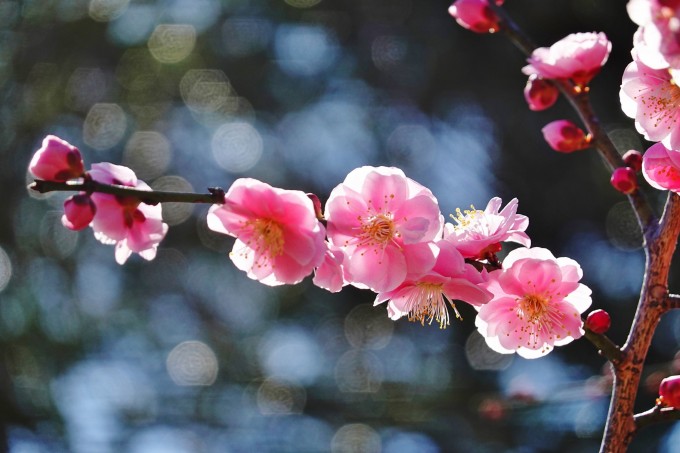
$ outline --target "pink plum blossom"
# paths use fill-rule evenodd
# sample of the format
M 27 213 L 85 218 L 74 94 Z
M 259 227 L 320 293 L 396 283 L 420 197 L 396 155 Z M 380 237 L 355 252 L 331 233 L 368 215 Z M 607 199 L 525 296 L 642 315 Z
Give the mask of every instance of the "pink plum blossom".
M 643 155 L 642 172 L 644 177 L 651 186 L 660 190 L 669 190 L 680 194 L 680 151 L 667 149 L 662 143 L 656 143 L 649 148 Z
M 235 181 L 225 195 L 224 204 L 211 206 L 207 218 L 208 226 L 211 230 L 236 237 L 230 256 L 237 268 L 246 272 L 249 277 L 271 286 L 298 283 L 313 272 L 314 268 L 322 264 L 326 250 L 324 241 L 325 231 L 323 225 L 317 220 L 312 200 L 303 192 L 295 190 L 287 190 L 273 187 L 263 182 L 249 178 L 242 178 Z
M 624 194 L 631 194 L 638 189 L 637 179 L 635 170 L 629 167 L 619 167 L 614 170 L 609 181 L 616 190 Z
M 390 291 L 380 292 L 375 299 L 374 305 L 378 305 L 388 301 L 387 311 L 389 318 L 395 320 L 407 315 L 410 321 L 430 324 L 435 320 L 441 329 L 449 325 L 449 316 L 448 305 L 452 308 L 457 318 L 461 317 L 453 301 L 460 300 L 475 306 L 480 306 L 489 301 L 492 295 L 478 285 L 484 281 L 483 276 L 471 265 L 466 263 L 463 257 L 453 245 L 446 241 L 439 241 L 435 244 L 430 245 L 436 250 L 437 258 L 434 266 L 430 271 L 416 279 L 405 281 L 396 288 Z
M 680 68 L 680 2 L 676 0 L 630 0 L 626 6 L 630 17 L 639 27 L 634 36 L 634 50 L 642 62 L 647 66 L 655 69 Z
M 551 148 L 558 152 L 567 153 L 587 149 L 590 145 L 591 137 L 574 123 L 568 120 L 556 120 L 549 123 L 542 128 L 544 138 Z
M 582 277 L 582 270 L 574 260 L 567 258 L 555 258 L 549 250 L 542 248 L 519 248 L 510 252 L 503 263 L 503 269 L 489 273 L 487 282 L 480 285 L 493 293 L 493 299 L 479 309 L 475 324 L 493 351 L 506 354 L 516 352 L 524 358 L 536 358 L 547 354 L 556 346 L 565 345 L 584 334 L 580 315 L 591 305 L 591 289 L 578 282 Z
M 348 282 L 344 276 L 344 269 L 342 265 L 344 254 L 339 250 L 329 247 L 326 251 L 322 262 L 315 271 L 313 279 L 314 285 L 332 292 L 339 292 Z
M 536 48 L 528 59 L 529 64 L 523 68 L 523 72 L 528 75 L 535 74 L 547 79 L 570 79 L 579 86 L 585 87 L 606 62 L 611 50 L 611 44 L 604 33 L 589 32 L 591 33 L 577 33 L 571 34 L 549 47 Z
M 84 172 L 84 164 L 79 150 L 74 146 L 58 137 L 53 135 L 49 135 L 44 138 L 41 147 L 35 152 L 29 165 L 29 171 L 37 178 L 49 181 L 62 182 L 83 176 Z
M 155 258 L 160 241 L 165 237 L 169 226 L 162 221 L 162 209 L 160 204 L 154 206 L 142 203 L 135 197 L 118 196 L 101 193 L 94 193 L 90 196 L 96 207 L 96 213 L 91 225 L 95 233 L 95 237 L 104 244 L 115 244 L 115 257 L 118 264 L 123 264 L 133 252 L 148 260 Z M 104 163 L 93 164 L 89 174 L 92 179 L 101 183 L 128 186 L 140 190 L 152 190 L 147 184 L 137 179 L 133 171 L 129 168 L 104 162 Z
M 399 169 L 391 167 L 366 167 L 358 168 L 349 173 L 344 181 L 333 189 L 326 204 L 325 217 L 327 221 L 328 237 L 330 244 L 345 254 L 343 265 L 351 284 L 360 288 L 369 288 L 377 292 L 389 291 L 399 286 L 410 274 L 421 275 L 431 269 L 436 258 L 429 244 L 442 233 L 443 218 L 436 199 L 430 190 L 409 178 Z
M 525 231 L 528 226 L 529 221 L 527 217 L 516 213 L 518 206 L 518 200 L 514 197 L 501 211 L 502 200 L 498 197 L 494 197 L 488 203 L 484 211 L 474 209 L 463 212 L 457 208 L 455 219 L 456 225 L 447 222 L 444 228 L 444 239 L 455 245 L 465 258 L 482 259 L 487 259 L 499 251 L 501 242 L 514 242 L 529 247 L 531 242 Z
M 88 194 L 82 193 L 69 197 L 64 203 L 64 214 L 61 219 L 64 226 L 72 230 L 81 230 L 88 226 L 92 221 L 96 212 L 96 206 Z
M 456 0 L 448 9 L 449 14 L 456 19 L 457 23 L 463 27 L 477 33 L 492 33 L 500 30 L 499 19 L 489 5 L 489 0 Z M 501 5 L 505 0 L 495 0 L 496 5 Z
M 653 69 L 641 62 L 634 53 L 634 59 L 624 71 L 620 93 L 621 108 L 624 113 L 635 120 L 635 127 L 647 140 L 661 142 L 669 149 L 680 149 L 680 89 L 667 69 Z

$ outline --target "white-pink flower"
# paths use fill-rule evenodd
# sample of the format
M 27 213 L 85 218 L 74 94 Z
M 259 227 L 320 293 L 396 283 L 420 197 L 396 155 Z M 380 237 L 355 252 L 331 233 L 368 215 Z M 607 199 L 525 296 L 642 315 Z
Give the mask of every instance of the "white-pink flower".
M 642 170 L 643 176 L 652 187 L 661 190 L 669 190 L 680 194 L 680 151 L 672 150 L 667 149 L 662 143 L 656 143 L 649 148 L 643 155 Z
M 635 127 L 647 140 L 661 142 L 669 149 L 680 149 L 680 90 L 668 69 L 653 69 L 641 62 L 633 52 L 633 60 L 624 71 L 620 93 L 621 110 L 628 116 L 635 119 Z
M 510 252 L 503 263 L 503 269 L 491 272 L 488 276 L 488 282 L 481 285 L 493 294 L 493 299 L 479 309 L 476 325 L 490 347 L 500 353 L 517 353 L 524 358 L 536 358 L 547 354 L 556 346 L 564 345 L 583 335 L 581 315 L 591 304 L 591 290 L 579 282 L 583 273 L 577 262 L 568 258 L 555 258 L 549 250 L 542 248 L 519 248 Z
M 465 258 L 485 259 L 499 251 L 501 242 L 514 242 L 529 247 L 531 243 L 530 239 L 525 232 L 529 222 L 527 217 L 517 213 L 518 201 L 515 197 L 501 210 L 502 200 L 498 197 L 494 197 L 488 203 L 484 211 L 474 209 L 463 212 L 458 208 L 454 219 L 457 224 L 446 223 L 444 230 L 444 239 L 453 243 Z
M 655 69 L 680 68 L 680 2 L 664 0 L 630 0 L 627 5 L 627 10 L 631 18 L 639 27 L 634 36 L 634 51 L 642 62 L 649 67 Z
M 96 206 L 96 212 L 91 225 L 98 240 L 106 244 L 115 244 L 115 259 L 120 264 L 125 263 L 132 253 L 136 253 L 146 260 L 152 260 L 156 255 L 158 246 L 167 232 L 169 226 L 162 221 L 162 209 L 160 205 L 150 205 L 140 202 L 136 197 L 124 197 L 101 193 L 92 193 L 91 198 Z M 92 179 L 101 183 L 128 186 L 140 190 L 152 190 L 147 184 L 137 178 L 133 171 L 129 168 L 104 162 L 104 163 L 93 164 L 89 174 Z
M 315 214 L 313 203 L 304 192 L 277 188 L 252 178 L 242 178 L 235 181 L 226 193 L 224 204 L 211 206 L 207 218 L 208 227 L 214 231 L 237 237 L 230 255 L 237 268 L 246 272 L 249 277 L 271 286 L 298 283 L 312 273 L 314 269 L 322 263 L 326 249 L 324 241 L 325 231 Z
M 611 50 L 611 44 L 604 33 L 589 32 L 591 33 L 575 33 L 567 36 L 549 47 L 536 48 L 528 59 L 529 64 L 523 68 L 523 72 L 528 75 L 535 74 L 547 79 L 570 79 L 579 86 L 586 86 L 606 62 Z
M 343 261 L 346 277 L 352 285 L 362 288 L 369 288 L 377 292 L 389 291 L 400 285 L 410 275 L 421 275 L 433 267 L 436 258 L 428 244 L 441 234 L 443 219 L 436 199 L 429 189 L 406 177 L 401 170 L 391 167 L 361 167 L 350 172 L 343 183 L 333 189 L 326 204 L 325 217 L 327 221 L 328 238 L 332 246 L 342 251 L 345 256 Z
M 452 244 L 446 241 L 439 241 L 431 245 L 435 250 L 437 257 L 434 267 L 424 275 L 414 280 L 407 280 L 391 291 L 380 292 L 375 299 L 374 306 L 388 301 L 387 311 L 389 318 L 395 320 L 407 315 L 410 321 L 430 324 L 435 320 L 442 329 L 449 325 L 449 306 L 453 309 L 457 318 L 461 317 L 453 301 L 460 300 L 475 306 L 480 306 L 489 301 L 492 295 L 478 285 L 484 281 L 484 277 L 470 264 L 465 263 L 464 258 Z

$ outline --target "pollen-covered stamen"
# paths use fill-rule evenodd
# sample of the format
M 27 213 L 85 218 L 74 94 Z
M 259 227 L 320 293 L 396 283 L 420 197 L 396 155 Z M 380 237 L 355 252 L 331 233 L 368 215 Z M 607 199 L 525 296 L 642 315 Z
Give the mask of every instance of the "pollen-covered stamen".
M 484 211 L 478 210 L 471 204 L 471 209 L 463 211 L 459 208 L 456 209 L 456 215 L 450 214 L 450 217 L 458 224 L 453 227 L 458 231 L 466 230 L 470 233 L 488 234 L 489 226 L 485 220 Z
M 638 99 L 639 97 L 641 103 L 651 110 L 642 112 L 644 116 L 655 119 L 654 127 L 657 127 L 667 120 L 676 123 L 675 112 L 680 105 L 680 88 L 676 85 L 675 81 L 671 79 L 659 87 L 655 90 L 641 90 L 639 95 L 633 98 Z
M 383 248 L 397 235 L 395 223 L 390 214 L 380 214 L 371 216 L 363 220 L 361 226 L 360 243 L 363 245 L 377 245 Z
M 258 266 L 266 266 L 274 258 L 283 254 L 284 246 L 284 237 L 282 228 L 275 220 L 263 218 L 245 221 L 241 233 L 246 246 L 241 253 L 247 255 L 249 249 L 253 249 L 258 257 Z
M 415 289 L 408 298 L 406 305 L 409 321 L 420 322 L 423 326 L 426 322 L 430 325 L 434 319 L 439 323 L 440 328 L 446 328 L 449 324 L 449 314 L 447 306 L 447 302 L 451 305 L 457 318 L 461 317 L 454 304 L 449 301 L 444 295 L 441 283 L 425 282 L 418 282 Z
M 529 348 L 538 346 L 539 338 L 540 334 L 547 334 L 550 339 L 560 338 L 554 332 L 556 326 L 563 327 L 564 314 L 551 302 L 552 297 L 549 295 L 528 294 L 518 301 L 518 305 L 516 311 L 519 318 L 528 323 L 519 328 L 524 333 L 528 335 L 526 344 Z

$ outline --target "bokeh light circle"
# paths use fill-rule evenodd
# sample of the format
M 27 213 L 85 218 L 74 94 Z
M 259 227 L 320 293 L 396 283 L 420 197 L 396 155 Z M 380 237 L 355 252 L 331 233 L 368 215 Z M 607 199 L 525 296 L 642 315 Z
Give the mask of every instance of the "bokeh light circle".
M 171 226 L 180 224 L 190 218 L 194 210 L 195 205 L 191 203 L 175 203 L 169 202 L 167 203 L 162 203 L 162 215 L 164 222 Z M 194 188 L 187 180 L 180 176 L 173 175 L 169 175 L 158 178 L 151 185 L 152 189 L 158 191 L 185 192 L 194 192 Z
M 172 157 L 170 143 L 166 137 L 160 133 L 155 131 L 137 131 L 129 139 L 125 147 L 123 158 L 123 165 L 127 166 L 135 172 L 138 178 L 145 180 L 155 179 L 166 171 L 170 163 Z
M 122 108 L 117 104 L 111 103 L 99 103 L 92 106 L 87 115 L 83 127 L 83 139 L 86 144 L 99 151 L 107 150 L 118 144 L 125 134 L 127 123 L 126 115 Z
M 186 341 L 177 345 L 169 354 L 167 358 L 166 365 L 167 371 L 171 378 L 177 385 L 196 386 L 205 386 L 213 384 L 217 376 L 218 370 L 218 363 L 216 355 L 209 346 L 204 343 L 197 341 Z
M 359 452 L 366 453 L 379 453 L 382 448 L 380 436 L 375 430 L 368 425 L 360 423 L 355 423 L 342 426 L 335 434 L 331 442 L 331 453 Z
M 178 63 L 187 57 L 193 50 L 196 43 L 196 31 L 193 26 L 184 24 L 161 24 L 156 27 L 150 37 L 147 44 L 150 52 L 156 60 L 162 63 Z
M 241 173 L 249 170 L 258 163 L 263 151 L 263 140 L 260 134 L 253 126 L 248 123 L 236 121 L 223 124 L 217 129 L 213 135 L 211 146 L 213 155 L 218 165 L 222 168 L 232 173 Z

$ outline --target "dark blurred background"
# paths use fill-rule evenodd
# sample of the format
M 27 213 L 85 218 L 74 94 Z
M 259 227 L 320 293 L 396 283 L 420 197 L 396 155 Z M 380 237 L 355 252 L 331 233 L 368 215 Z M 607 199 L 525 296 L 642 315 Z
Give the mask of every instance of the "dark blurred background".
M 471 204 L 483 209 L 490 197 L 519 198 L 519 212 L 529 216 L 532 243 L 578 260 L 594 293 L 594 308 L 606 308 L 614 319 L 610 337 L 622 344 L 635 309 L 644 263 L 637 226 L 623 196 L 612 188 L 600 159 L 593 150 L 570 155 L 556 154 L 544 143 L 539 128 L 556 118 L 578 119 L 564 100 L 542 113 L 528 111 L 522 94 L 524 57 L 503 36 L 478 35 L 459 27 L 447 13 L 450 1 L 417 0 L 5 0 L 0 2 L 0 181 L 4 208 L 0 212 L 0 448 L 13 452 L 391 452 L 596 452 L 608 404 L 609 371 L 590 343 L 580 340 L 534 361 L 492 353 L 474 329 L 474 309 L 458 304 L 464 319 L 446 329 L 387 319 L 384 306 L 372 308 L 372 293 L 349 288 L 332 295 L 306 282 L 293 287 L 269 288 L 247 278 L 226 257 L 233 240 L 208 231 L 204 222 L 208 206 L 164 204 L 163 214 L 171 229 L 152 263 L 134 256 L 122 267 L 115 264 L 112 247 L 97 243 L 89 229 L 76 234 L 60 226 L 61 205 L 67 194 L 39 196 L 26 191 L 28 162 L 46 134 L 56 134 L 79 147 L 87 164 L 104 161 L 127 165 L 155 189 L 204 192 L 208 186 L 228 187 L 236 177 L 254 177 L 280 187 L 316 192 L 323 201 L 352 168 L 363 165 L 395 165 L 436 193 L 445 216 Z M 614 44 L 610 60 L 591 86 L 595 110 L 622 152 L 647 147 L 618 106 L 620 76 L 629 62 L 634 27 L 621 0 L 507 0 L 506 9 L 539 45 L 547 46 L 573 32 L 604 31 Z M 639 410 L 652 407 L 660 379 L 679 370 L 680 316 L 673 312 L 661 321 L 647 363 Z M 638 434 L 631 452 L 678 452 L 680 424 L 652 426 Z M 654 205 L 662 205 L 664 194 L 647 190 Z

